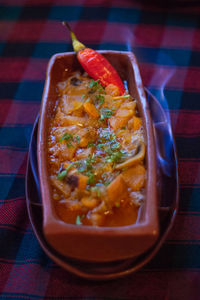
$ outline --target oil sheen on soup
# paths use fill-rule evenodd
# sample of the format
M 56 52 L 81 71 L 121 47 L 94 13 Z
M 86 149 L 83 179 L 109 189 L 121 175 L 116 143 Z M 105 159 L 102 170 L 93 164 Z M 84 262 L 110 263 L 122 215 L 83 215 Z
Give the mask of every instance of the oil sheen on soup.
M 58 97 L 53 117 L 50 123 L 48 135 L 48 170 L 50 178 L 54 205 L 57 214 L 60 219 L 67 223 L 82 225 L 105 226 L 124 226 L 136 223 L 139 208 L 144 200 L 144 192 L 146 172 L 144 163 L 145 155 L 145 145 L 142 121 L 137 109 L 137 101 L 127 93 L 120 97 L 117 87 L 111 84 L 104 88 L 98 82 L 91 79 L 86 73 L 82 74 L 77 72 L 72 74 L 67 80 L 57 83 Z

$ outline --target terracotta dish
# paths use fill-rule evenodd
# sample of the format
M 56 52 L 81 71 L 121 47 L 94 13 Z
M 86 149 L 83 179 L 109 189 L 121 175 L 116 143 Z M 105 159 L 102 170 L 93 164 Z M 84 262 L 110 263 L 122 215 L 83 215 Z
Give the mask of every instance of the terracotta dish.
M 73 72 L 81 69 L 74 53 L 63 53 L 54 55 L 50 60 L 47 71 L 47 76 L 43 95 L 38 132 L 37 151 L 38 167 L 43 209 L 43 228 L 45 236 L 50 245 L 62 255 L 74 258 L 88 261 L 105 262 L 136 257 L 149 249 L 156 241 L 158 237 L 159 231 L 158 221 L 156 165 L 155 144 L 150 115 L 136 59 L 132 53 L 128 52 L 102 51 L 101 53 L 107 58 L 117 71 L 122 79 L 127 82 L 128 90 L 131 96 L 137 100 L 137 104 L 140 115 L 142 117 L 145 136 L 146 148 L 145 166 L 147 171 L 147 177 L 145 187 L 145 200 L 140 208 L 137 220 L 135 224 L 126 226 L 116 227 L 79 226 L 66 223 L 60 220 L 56 214 L 53 203 L 47 164 L 47 134 L 50 122 L 54 115 L 55 111 L 56 102 L 58 98 L 56 87 L 57 83 L 67 79 Z

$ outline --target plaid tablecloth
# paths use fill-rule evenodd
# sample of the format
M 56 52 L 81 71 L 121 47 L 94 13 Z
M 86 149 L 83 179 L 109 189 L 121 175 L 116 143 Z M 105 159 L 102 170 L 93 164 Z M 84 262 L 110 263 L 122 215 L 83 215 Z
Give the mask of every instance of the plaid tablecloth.
M 0 299 L 68 299 L 100 300 L 104 299 L 117 300 L 154 300 L 200 299 L 200 125 L 200 6 L 194 1 L 170 1 L 170 6 L 161 7 L 161 1 L 156 3 L 126 0 L 95 0 L 0 0 L 0 179 Z M 81 41 L 93 49 L 133 50 L 138 59 L 144 84 L 157 98 L 163 92 L 169 105 L 173 129 L 177 145 L 180 177 L 180 206 L 174 227 L 160 251 L 152 261 L 138 272 L 124 278 L 107 282 L 90 282 L 72 275 L 55 264 L 43 251 L 34 235 L 28 218 L 25 199 L 25 176 L 28 148 L 33 124 L 40 107 L 46 69 L 49 58 L 56 52 L 72 51 L 69 35 L 61 24 L 62 20 L 68 20 Z

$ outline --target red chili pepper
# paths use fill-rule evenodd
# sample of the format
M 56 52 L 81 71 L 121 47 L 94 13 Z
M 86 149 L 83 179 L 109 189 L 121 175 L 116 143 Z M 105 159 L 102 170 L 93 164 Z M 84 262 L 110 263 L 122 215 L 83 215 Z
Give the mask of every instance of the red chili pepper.
M 99 80 L 100 83 L 104 86 L 108 86 L 109 84 L 113 84 L 118 87 L 121 96 L 125 91 L 124 85 L 116 70 L 114 68 L 105 57 L 98 52 L 92 49 L 88 48 L 86 48 L 83 44 L 78 41 L 75 35 L 72 31 L 68 23 L 67 22 L 63 22 L 63 23 L 69 30 L 71 35 L 73 48 L 76 53 L 77 51 L 77 57 L 84 70 L 95 80 Z

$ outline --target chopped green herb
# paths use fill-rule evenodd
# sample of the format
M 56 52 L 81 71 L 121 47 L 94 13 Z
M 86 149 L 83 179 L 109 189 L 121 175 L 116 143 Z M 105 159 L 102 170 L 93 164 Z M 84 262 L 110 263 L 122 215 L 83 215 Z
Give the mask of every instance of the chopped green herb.
M 67 142 L 67 148 L 69 148 L 74 147 L 70 141 L 68 144 Z
M 96 98 L 99 102 L 100 106 L 101 105 L 104 103 L 105 99 L 105 97 L 104 96 L 99 94 L 99 95 L 96 96 Z
M 80 216 L 78 215 L 76 218 L 76 225 L 82 225 L 82 219 L 86 217 L 85 216 L 84 214 Z
M 96 87 L 99 83 L 99 79 L 95 81 L 93 79 L 90 81 L 89 88 L 91 88 Z
M 66 169 L 64 170 L 59 173 L 58 172 L 57 179 L 62 180 L 66 177 L 67 173 L 67 170 Z
M 105 148 L 105 152 L 110 155 L 114 154 L 113 153 L 113 151 L 110 147 L 106 147 L 108 148 Z
M 111 182 L 112 181 L 107 181 L 103 184 L 106 186 L 108 186 Z
M 109 129 L 103 129 L 101 133 L 100 132 L 100 137 L 105 138 L 103 139 L 110 140 L 112 135 L 113 134 L 111 134 Z
M 84 172 L 84 171 L 87 169 L 83 166 L 79 168 L 78 171 L 80 173 Z
M 77 167 L 81 167 L 82 164 L 80 160 L 79 162 L 78 160 L 72 163 Z
M 125 130 L 126 128 L 124 125 L 122 128 L 121 126 L 121 130 Z
M 111 138 L 112 142 L 115 142 L 116 141 L 116 137 L 114 133 L 112 133 Z
M 94 143 L 90 142 L 89 142 L 87 146 L 87 148 L 94 147 L 96 145 Z
M 76 217 L 76 225 L 82 225 L 81 219 L 79 215 Z
M 112 155 L 106 158 L 106 161 L 112 163 L 116 163 L 121 162 L 124 158 L 124 153 L 121 153 L 123 152 L 119 150 L 119 151 L 112 153 Z
M 96 175 L 90 172 L 87 173 L 87 174 L 89 178 L 88 177 L 88 182 L 86 182 L 90 185 L 95 183 L 96 181 L 95 176 Z
M 99 144 L 96 145 L 98 146 L 96 147 L 101 148 L 105 147 L 105 144 L 103 143 Z
M 68 133 L 66 133 L 60 138 L 59 142 L 65 141 L 69 142 L 67 141 L 72 141 L 73 139 L 73 135 Z
M 119 149 L 121 147 L 120 143 L 117 142 L 111 145 L 111 149 L 114 150 Z
M 72 163 L 68 165 L 64 170 L 59 173 L 58 173 L 57 177 L 59 180 L 63 180 L 66 176 L 68 172 L 73 165 L 73 163 Z
M 90 169 L 92 168 L 92 163 L 96 162 L 95 161 L 95 156 L 94 153 L 91 157 L 91 155 L 87 156 L 89 157 L 85 160 L 87 168 Z
M 102 121 L 111 117 L 113 113 L 110 109 L 106 108 L 102 108 L 100 111 L 101 114 L 100 119 Z
M 94 186 L 96 187 L 92 187 L 91 190 L 92 192 L 96 192 L 96 196 L 99 197 L 101 196 L 101 192 L 98 186 Z
M 99 84 L 99 79 L 95 81 L 93 79 L 90 81 L 89 88 L 91 88 L 91 91 L 94 92 L 98 90 L 99 92 L 103 91 L 103 88 L 101 84 Z
M 75 140 L 76 141 L 79 143 L 80 142 L 80 138 L 81 137 L 77 136 L 74 138 L 73 139 L 73 135 L 68 133 L 66 133 L 60 138 L 59 142 L 66 141 L 67 143 L 67 147 L 69 148 L 74 147 L 72 143 L 71 142 Z
M 75 163 L 73 163 L 69 164 L 66 168 L 67 173 L 68 172 L 74 164 Z
M 117 202 L 115 205 L 118 209 L 120 207 L 120 203 Z
M 75 139 L 78 143 L 80 143 L 80 139 L 81 140 L 79 136 L 76 136 Z

